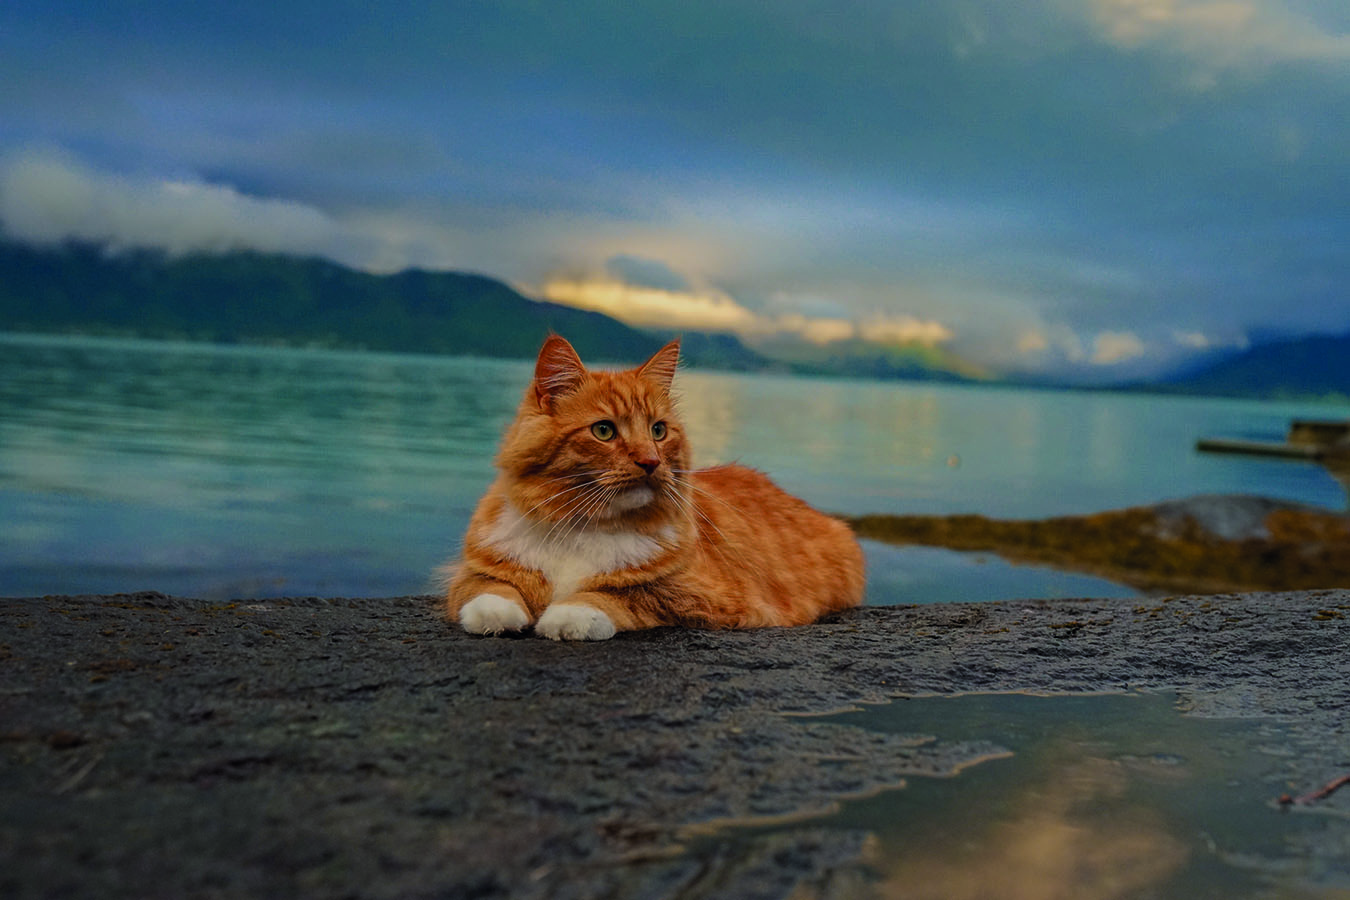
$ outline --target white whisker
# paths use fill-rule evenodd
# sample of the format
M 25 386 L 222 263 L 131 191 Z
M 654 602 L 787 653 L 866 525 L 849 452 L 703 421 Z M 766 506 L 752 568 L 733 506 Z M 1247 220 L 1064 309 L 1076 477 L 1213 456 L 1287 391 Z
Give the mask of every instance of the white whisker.
M 744 515 L 742 510 L 722 497 L 711 491 L 698 485 L 691 480 L 686 482 L 691 489 L 699 495 L 720 503 L 728 509 L 738 514 Z
M 720 541 L 715 540 L 707 542 L 713 549 L 725 562 L 733 564 L 742 564 L 743 560 L 728 554 L 727 549 L 731 544 L 726 535 L 714 521 L 698 507 L 697 501 L 689 497 L 684 497 L 673 491 L 669 495 L 688 513 L 692 513 L 696 520 L 700 519 L 719 536 Z
M 573 517 L 585 508 L 589 508 L 591 501 L 605 490 L 604 484 L 597 482 L 591 482 L 584 486 L 587 490 L 568 500 L 561 510 L 557 512 L 558 517 L 543 538 L 544 543 L 548 543 L 558 528 L 569 525 L 573 522 Z
M 510 532 L 514 533 L 521 528 L 528 528 L 534 520 L 530 518 L 531 514 L 546 504 L 556 501 L 568 494 L 594 486 L 595 482 L 587 482 L 549 495 L 522 514 L 511 525 Z M 568 504 L 572 503 L 569 499 Z
M 573 513 L 569 520 L 570 524 L 557 538 L 557 542 L 560 543 L 566 540 L 601 508 L 608 503 L 617 489 L 601 483 L 595 492 L 586 495 L 590 501 Z

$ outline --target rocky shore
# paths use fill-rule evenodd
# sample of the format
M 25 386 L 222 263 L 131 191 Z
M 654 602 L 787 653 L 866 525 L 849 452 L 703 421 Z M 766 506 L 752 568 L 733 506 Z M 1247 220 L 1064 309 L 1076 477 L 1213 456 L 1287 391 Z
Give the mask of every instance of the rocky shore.
M 841 799 L 900 786 L 913 777 L 950 774 L 1008 751 L 983 737 L 889 734 L 803 716 L 908 696 L 976 692 L 1175 692 L 1186 714 L 1280 723 L 1277 774 L 1293 791 L 1310 790 L 1350 771 L 1350 590 L 1138 600 L 1029 602 L 862 609 L 804 628 L 717 633 L 663 629 L 587 644 L 468 637 L 444 623 L 432 598 L 255 600 L 218 604 L 153 594 L 0 600 L 0 890 L 4 897 L 852 897 L 869 891 L 865 830 L 823 829 L 813 817 Z M 1350 789 L 1317 800 L 1320 827 L 1276 863 L 1318 873 L 1310 892 L 1350 886 Z M 751 840 L 719 840 L 714 837 L 771 821 L 778 826 Z M 1284 815 L 1271 798 L 1253 817 Z
M 928 516 L 904 515 L 870 515 L 849 519 L 859 536 L 890 543 L 938 546 L 954 550 L 994 552 L 1014 562 L 1032 563 L 1093 574 L 1151 592 L 1200 592 L 1350 588 L 1350 514 L 1257 496 L 1239 495 L 1205 495 L 1141 507 L 1040 520 L 997 520 L 978 515 Z

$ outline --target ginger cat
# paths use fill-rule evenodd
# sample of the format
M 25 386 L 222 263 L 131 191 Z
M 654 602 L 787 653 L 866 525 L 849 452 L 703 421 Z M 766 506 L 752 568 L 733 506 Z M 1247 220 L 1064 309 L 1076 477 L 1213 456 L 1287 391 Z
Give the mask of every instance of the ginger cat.
M 636 370 L 617 372 L 587 370 L 568 341 L 554 334 L 545 341 L 515 421 L 506 431 L 496 462 L 500 473 L 475 509 L 448 592 L 448 613 L 470 633 L 490 635 L 526 630 L 557 640 L 602 640 L 620 631 L 667 625 L 714 628 L 799 625 L 861 602 L 865 575 L 861 548 L 848 526 L 782 491 L 763 474 L 737 464 L 690 471 L 690 449 L 670 392 L 678 361 L 679 341 L 673 341 Z

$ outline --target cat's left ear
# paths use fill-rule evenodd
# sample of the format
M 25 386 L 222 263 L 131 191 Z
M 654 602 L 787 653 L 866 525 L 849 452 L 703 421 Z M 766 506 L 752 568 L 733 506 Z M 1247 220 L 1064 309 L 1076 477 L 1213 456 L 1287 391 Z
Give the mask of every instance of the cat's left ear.
M 644 377 L 660 386 L 666 394 L 670 391 L 679 361 L 680 338 L 676 338 L 660 350 L 637 370 L 640 377 Z

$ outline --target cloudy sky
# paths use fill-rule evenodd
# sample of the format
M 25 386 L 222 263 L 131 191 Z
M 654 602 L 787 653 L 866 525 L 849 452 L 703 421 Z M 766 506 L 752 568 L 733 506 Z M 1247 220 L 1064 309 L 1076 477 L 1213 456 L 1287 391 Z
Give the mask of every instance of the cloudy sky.
M 74 237 L 181 252 L 246 247 L 321 255 L 376 272 L 411 266 L 478 271 L 503 278 L 530 294 L 608 311 L 639 324 L 722 329 L 757 338 L 785 331 L 819 343 L 848 338 L 937 344 L 994 371 L 1043 371 L 1092 378 L 1130 376 L 1271 333 L 1350 331 L 1350 4 L 1342 0 L 786 0 L 355 3 L 5 0 L 0 12 L 0 227 L 8 236 L 39 242 Z

